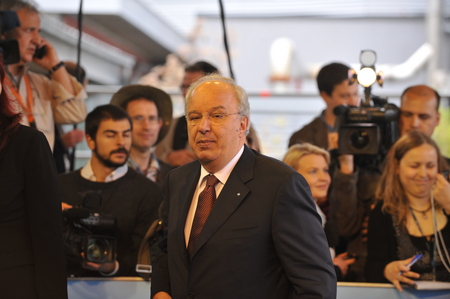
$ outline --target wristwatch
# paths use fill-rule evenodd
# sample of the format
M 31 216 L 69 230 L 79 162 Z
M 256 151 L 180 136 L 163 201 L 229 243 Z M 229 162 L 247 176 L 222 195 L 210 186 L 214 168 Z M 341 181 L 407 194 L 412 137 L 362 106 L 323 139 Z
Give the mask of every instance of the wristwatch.
M 66 65 L 65 64 L 62 60 L 61 62 L 60 62 L 54 66 L 49 70 L 49 75 L 51 75 L 61 67 Z

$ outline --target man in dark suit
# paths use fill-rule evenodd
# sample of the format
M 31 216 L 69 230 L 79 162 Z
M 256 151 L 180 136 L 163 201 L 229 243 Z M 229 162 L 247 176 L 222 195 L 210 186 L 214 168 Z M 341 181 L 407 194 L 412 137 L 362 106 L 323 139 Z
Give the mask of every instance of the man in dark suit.
M 172 102 L 170 96 L 160 89 L 146 85 L 129 85 L 123 87 L 112 96 L 111 104 L 119 106 L 124 109 L 133 121 L 132 136 L 132 143 L 130 153 L 128 160 L 128 166 L 134 169 L 148 178 L 162 186 L 166 175 L 173 167 L 157 158 L 153 151 L 154 146 L 162 140 L 168 132 L 172 119 Z
M 327 243 L 308 185 L 300 174 L 280 161 L 261 155 L 245 146 L 245 136 L 248 130 L 250 109 L 246 92 L 232 80 L 215 75 L 208 75 L 200 79 L 190 87 L 187 95 L 186 112 L 189 142 L 198 160 L 169 172 L 165 185 L 165 206 L 168 235 L 160 244 L 161 250 L 153 264 L 152 285 L 152 295 L 154 299 L 169 298 L 271 298 L 336 298 L 336 278 Z M 219 182 L 210 183 L 210 175 L 214 175 Z M 214 206 L 208 208 L 210 200 Z

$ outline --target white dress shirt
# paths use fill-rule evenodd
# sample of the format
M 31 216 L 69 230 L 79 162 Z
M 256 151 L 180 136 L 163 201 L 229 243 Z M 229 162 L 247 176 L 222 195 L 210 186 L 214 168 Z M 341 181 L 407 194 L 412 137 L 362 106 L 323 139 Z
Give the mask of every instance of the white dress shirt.
M 185 242 L 187 247 L 189 240 L 192 226 L 197 206 L 199 193 L 200 194 L 206 186 L 206 181 L 205 177 L 210 174 L 209 172 L 205 170 L 203 166 L 202 166 L 199 180 L 191 202 L 191 205 L 187 217 L 184 230 L 185 236 Z M 224 167 L 216 173 L 211 173 L 216 176 L 219 181 L 215 187 L 216 193 L 216 197 L 219 197 L 221 191 L 231 173 L 241 156 L 245 147 L 243 146 L 231 161 Z

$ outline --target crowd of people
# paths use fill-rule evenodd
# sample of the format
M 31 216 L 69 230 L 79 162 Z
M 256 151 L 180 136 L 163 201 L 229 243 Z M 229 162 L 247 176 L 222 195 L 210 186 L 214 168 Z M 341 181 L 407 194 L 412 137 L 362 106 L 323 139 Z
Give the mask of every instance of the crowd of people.
M 4 38 L 13 38 L 19 41 L 20 61 L 6 66 L 0 63 L 0 182 L 0 234 L 6 242 L 1 242 L 0 287 L 9 298 L 67 298 L 66 276 L 139 276 L 137 268 L 139 252 L 152 224 L 159 221 L 164 232 L 157 245 L 152 247 L 152 299 L 175 298 L 332 298 L 336 298 L 336 281 L 366 282 L 391 282 L 401 292 L 403 284 L 413 284 L 415 279 L 450 281 L 450 259 L 447 252 L 450 247 L 450 182 L 442 173 L 449 168 L 449 160 L 442 156 L 431 135 L 439 122 L 440 95 L 428 85 L 418 85 L 406 88 L 402 95 L 398 123 L 399 138 L 381 159 L 377 156 L 375 163 L 367 163 L 357 155 L 339 154 L 338 127 L 334 110 L 338 105 L 359 106 L 358 84 L 349 79 L 349 66 L 336 62 L 325 65 L 317 75 L 318 90 L 326 105 L 325 110 L 309 124 L 292 134 L 283 162 L 260 154 L 259 138 L 250 122 L 250 107 L 246 91 L 231 79 L 223 77 L 213 65 L 202 61 L 187 66 L 181 88 L 185 101 L 185 115 L 172 120 L 172 103 L 169 95 L 157 87 L 141 85 L 124 86 L 112 96 L 110 104 L 99 106 L 87 113 L 85 102 L 87 96 L 82 83 L 70 74 L 70 64 L 60 61 L 54 46 L 39 35 L 40 17 L 35 7 L 25 1 L 5 1 L 0 4 L 0 10 L 16 11 L 21 26 L 2 34 Z M 56 165 L 61 162 L 58 148 L 65 152 L 84 137 L 93 155 L 81 169 L 70 172 L 63 168 L 59 177 Z M 101 261 L 102 250 L 88 238 L 97 228 L 106 240 L 111 240 L 108 259 Z M 64 134 L 58 131 L 61 124 L 74 124 L 85 121 L 85 133 L 78 130 Z M 50 72 L 46 75 L 33 73 L 28 69 L 32 61 Z M 92 223 L 108 215 L 113 219 L 108 229 Z M 41 47 L 46 47 L 46 54 L 40 59 L 33 54 Z

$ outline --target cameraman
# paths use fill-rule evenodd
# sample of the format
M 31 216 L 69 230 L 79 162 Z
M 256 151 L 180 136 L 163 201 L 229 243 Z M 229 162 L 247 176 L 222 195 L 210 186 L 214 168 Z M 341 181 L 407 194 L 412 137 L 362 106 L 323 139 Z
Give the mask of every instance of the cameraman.
M 15 109 L 23 114 L 21 124 L 36 128 L 44 133 L 52 150 L 55 142 L 55 124 L 73 124 L 83 121 L 87 112 L 84 100 L 87 96 L 82 86 L 66 70 L 64 64 L 59 58 L 53 45 L 39 35 L 40 27 L 40 18 L 39 13 L 35 6 L 23 0 L 1 0 L 0 5 L 0 10 L 11 10 L 17 13 L 21 26 L 3 34 L 1 39 L 16 39 L 19 45 L 20 61 L 7 67 L 6 87 L 15 101 Z M 31 72 L 28 68 L 31 61 L 49 71 L 50 79 L 43 75 Z M 42 58 L 35 57 L 37 50 L 45 48 L 45 52 Z
M 331 149 L 329 145 L 329 134 L 335 132 L 335 124 L 336 116 L 333 111 L 335 107 L 341 105 L 358 106 L 360 101 L 360 97 L 358 93 L 358 83 L 352 83 L 349 79 L 349 67 L 340 63 L 332 63 L 322 67 L 317 76 L 316 80 L 320 95 L 326 104 L 326 109 L 317 117 L 313 121 L 306 125 L 300 130 L 294 133 L 290 138 L 288 148 L 294 144 L 306 142 L 328 150 Z
M 139 246 L 149 227 L 158 216 L 158 208 L 162 200 L 162 192 L 160 186 L 130 168 L 126 164 L 131 146 L 132 121 L 124 110 L 114 105 L 99 106 L 89 113 L 86 119 L 86 141 L 92 152 L 92 157 L 82 169 L 68 174 L 61 175 L 60 180 L 62 191 L 63 209 L 83 205 L 83 194 L 90 192 L 100 193 L 102 201 L 99 207 L 95 212 L 109 214 L 116 218 L 117 262 L 95 263 L 84 260 L 78 266 L 79 273 L 68 273 L 73 275 L 88 276 L 138 276 L 135 270 Z M 88 271 L 82 271 L 81 267 Z

